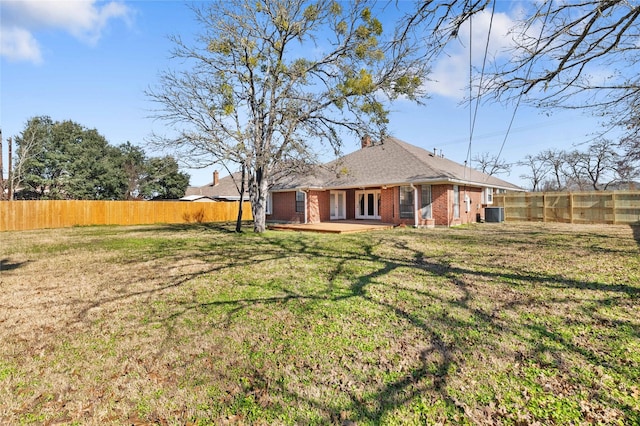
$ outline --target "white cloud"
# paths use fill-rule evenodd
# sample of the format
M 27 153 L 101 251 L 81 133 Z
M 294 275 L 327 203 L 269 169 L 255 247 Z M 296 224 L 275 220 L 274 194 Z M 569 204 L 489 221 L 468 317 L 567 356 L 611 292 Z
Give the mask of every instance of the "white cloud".
M 106 3 L 99 3 L 95 0 L 13 0 L 0 2 L 3 29 L 0 55 L 10 58 L 26 60 L 36 62 L 42 59 L 39 46 L 34 34 L 36 30 L 49 29 L 67 32 L 77 39 L 90 45 L 95 45 L 101 37 L 110 20 L 121 19 L 129 24 L 131 17 L 132 10 L 121 2 L 113 1 Z M 9 37 L 5 38 L 5 28 L 9 28 Z M 22 51 L 22 55 L 16 54 Z
M 459 31 L 458 42 L 453 42 L 446 53 L 432 68 L 431 81 L 426 84 L 426 88 L 429 93 L 459 100 L 463 99 L 468 93 L 470 59 L 469 58 L 469 45 L 471 45 L 471 62 L 474 67 L 481 68 L 484 56 L 490 24 L 491 28 L 487 57 L 487 61 L 506 56 L 508 48 L 512 45 L 512 39 L 508 33 L 516 22 L 504 13 L 495 13 L 491 25 L 491 13 L 486 10 L 474 16 L 471 26 L 468 21 Z M 472 30 L 473 36 L 471 40 L 469 36 Z
M 3 26 L 0 29 L 0 54 L 12 62 L 23 61 L 28 61 L 37 64 L 42 63 L 42 57 L 38 43 L 30 32 L 21 28 L 7 28 Z

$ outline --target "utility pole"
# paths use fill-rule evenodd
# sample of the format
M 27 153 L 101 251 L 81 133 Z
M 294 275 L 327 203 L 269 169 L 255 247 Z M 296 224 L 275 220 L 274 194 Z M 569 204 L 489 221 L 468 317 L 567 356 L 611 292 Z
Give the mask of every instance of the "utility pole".
M 8 200 L 11 201 L 13 200 L 13 187 L 12 164 L 12 139 L 10 136 L 8 139 L 8 161 L 9 159 L 8 166 Z
M 4 194 L 5 186 L 3 162 L 3 148 L 2 135 L 2 131 L 0 128 L 0 200 L 4 200 L 5 195 Z

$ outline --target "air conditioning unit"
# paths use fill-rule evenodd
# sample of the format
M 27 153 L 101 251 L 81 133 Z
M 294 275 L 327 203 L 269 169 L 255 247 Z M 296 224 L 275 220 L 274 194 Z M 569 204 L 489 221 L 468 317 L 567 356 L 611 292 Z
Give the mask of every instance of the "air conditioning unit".
M 496 223 L 500 223 L 504 221 L 504 207 L 485 207 L 485 222 Z

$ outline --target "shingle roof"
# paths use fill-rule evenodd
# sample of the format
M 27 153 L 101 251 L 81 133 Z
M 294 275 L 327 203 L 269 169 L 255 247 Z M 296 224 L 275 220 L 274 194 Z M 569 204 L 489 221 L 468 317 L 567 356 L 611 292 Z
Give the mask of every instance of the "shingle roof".
M 197 195 L 206 196 L 214 199 L 239 200 L 239 193 L 234 180 L 239 183 L 241 176 L 239 172 L 219 179 L 217 186 L 212 182 L 200 187 L 187 187 L 184 197 Z M 245 199 L 248 199 L 248 193 L 245 193 Z
M 315 171 L 301 176 L 288 176 L 275 184 L 272 189 L 279 190 L 314 187 L 326 189 L 339 188 L 428 183 L 446 183 L 463 184 L 512 190 L 522 190 L 518 186 L 439 156 L 431 152 L 394 138 L 387 138 L 382 142 L 361 149 L 324 165 L 316 167 Z

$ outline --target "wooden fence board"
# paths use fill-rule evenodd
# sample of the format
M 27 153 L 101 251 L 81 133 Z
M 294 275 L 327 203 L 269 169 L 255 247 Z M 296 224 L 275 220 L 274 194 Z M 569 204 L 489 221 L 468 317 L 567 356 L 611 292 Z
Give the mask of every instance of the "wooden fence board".
M 635 224 L 640 223 L 640 191 L 595 191 L 591 192 L 561 192 L 496 194 L 494 198 L 494 206 L 504 208 L 505 220 L 510 221 L 535 221 L 596 224 Z
M 238 204 L 234 202 L 193 202 L 171 201 L 95 201 L 73 200 L 38 200 L 36 201 L 0 201 L 0 231 L 9 231 L 95 225 L 136 225 L 162 223 L 208 222 L 224 222 L 237 220 Z M 243 220 L 252 220 L 250 203 L 246 202 L 243 207 Z

